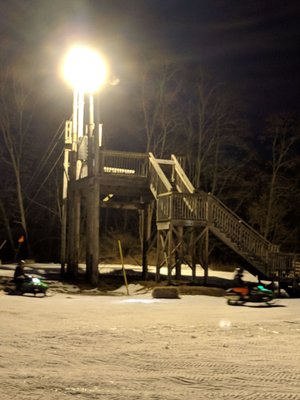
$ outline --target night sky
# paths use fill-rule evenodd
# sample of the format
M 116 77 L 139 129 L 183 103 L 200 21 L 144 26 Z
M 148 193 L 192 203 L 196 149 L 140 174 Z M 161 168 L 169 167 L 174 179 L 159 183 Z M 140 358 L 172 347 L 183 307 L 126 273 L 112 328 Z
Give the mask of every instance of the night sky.
M 300 23 L 300 1 L 293 0 L 117 0 L 1 0 L 0 28 L 1 58 L 5 63 L 11 63 L 23 70 L 38 71 L 36 83 L 47 94 L 50 114 L 55 112 L 55 106 L 66 99 L 69 94 L 58 76 L 57 66 L 68 46 L 75 41 L 88 42 L 97 47 L 109 58 L 113 72 L 120 78 L 120 84 L 112 96 L 114 102 L 120 95 L 120 106 L 126 98 L 127 106 L 130 90 L 141 66 L 147 60 L 153 64 L 168 61 L 193 64 L 208 71 L 217 81 L 224 82 L 239 95 L 247 110 L 251 119 L 265 118 L 269 113 L 283 111 L 299 111 L 300 89 Z M 104 94 L 109 105 L 110 91 Z

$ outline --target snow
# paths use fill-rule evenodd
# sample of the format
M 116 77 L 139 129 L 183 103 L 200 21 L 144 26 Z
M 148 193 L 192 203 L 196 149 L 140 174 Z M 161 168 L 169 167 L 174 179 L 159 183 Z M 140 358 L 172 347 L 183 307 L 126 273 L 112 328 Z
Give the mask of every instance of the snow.
M 240 307 L 229 307 L 223 297 L 181 295 L 181 299 L 153 299 L 150 291 L 143 290 L 141 285 L 129 284 L 129 297 L 124 286 L 109 295 L 79 294 L 69 286 L 59 287 L 53 283 L 48 297 L 42 298 L 30 296 L 10 296 L 0 290 L 1 349 L 0 354 L 0 400 L 36 400 L 93 399 L 118 400 L 129 399 L 178 400 L 184 398 L 195 400 L 208 399 L 249 399 L 300 400 L 300 322 L 299 309 L 300 299 L 279 298 L 273 307 L 251 304 Z M 0 278 L 12 276 L 13 266 L 0 266 Z M 34 264 L 34 270 L 43 276 L 46 266 Z

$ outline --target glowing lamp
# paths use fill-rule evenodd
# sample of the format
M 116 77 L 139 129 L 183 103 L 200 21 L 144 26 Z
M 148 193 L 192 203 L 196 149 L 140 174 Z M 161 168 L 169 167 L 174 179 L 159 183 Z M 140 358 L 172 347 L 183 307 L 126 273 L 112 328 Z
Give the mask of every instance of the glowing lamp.
M 104 60 L 97 51 L 86 47 L 74 47 L 68 52 L 63 65 L 63 77 L 73 88 L 86 93 L 93 93 L 97 91 L 106 80 L 107 76 L 107 66 Z

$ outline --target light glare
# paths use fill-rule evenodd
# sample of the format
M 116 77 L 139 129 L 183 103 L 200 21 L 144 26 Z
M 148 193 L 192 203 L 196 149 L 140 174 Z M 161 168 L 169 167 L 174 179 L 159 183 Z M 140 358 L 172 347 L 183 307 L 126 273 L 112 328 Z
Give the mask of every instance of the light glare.
M 72 87 L 82 91 L 92 93 L 97 91 L 105 81 L 107 77 L 107 67 L 105 62 L 101 56 L 95 50 L 85 47 L 73 47 L 66 56 L 63 68 L 63 74 L 64 78 Z

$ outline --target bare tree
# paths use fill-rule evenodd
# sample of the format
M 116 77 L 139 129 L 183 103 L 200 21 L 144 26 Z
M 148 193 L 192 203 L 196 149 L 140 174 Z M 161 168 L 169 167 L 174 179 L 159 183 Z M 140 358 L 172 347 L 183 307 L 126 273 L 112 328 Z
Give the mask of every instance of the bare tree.
M 236 99 L 229 94 L 225 85 L 214 82 L 212 78 L 201 71 L 193 71 L 164 64 L 160 69 L 147 69 L 144 73 L 142 81 L 142 106 L 145 130 L 147 141 L 146 150 L 151 151 L 159 157 L 172 152 L 184 158 L 186 171 L 196 188 L 212 192 L 218 195 L 230 194 L 231 198 L 235 197 L 235 207 L 239 208 L 249 190 L 243 177 L 248 166 L 254 158 L 253 152 L 246 137 L 249 133 L 245 119 L 241 117 L 241 108 Z M 235 186 L 235 191 L 231 190 Z M 244 193 L 241 188 L 245 188 Z
M 25 209 L 23 187 L 22 182 L 25 175 L 26 166 L 30 161 L 30 151 L 26 155 L 26 162 L 24 153 L 26 146 L 28 150 L 30 130 L 33 112 L 33 105 L 31 93 L 25 87 L 17 78 L 16 73 L 10 68 L 5 71 L 1 76 L 0 105 L 0 138 L 2 143 L 0 156 L 3 165 L 8 172 L 2 172 L 4 179 L 7 173 L 11 173 L 14 179 L 14 194 L 17 206 L 19 222 L 26 238 L 29 251 L 30 251 L 28 231 Z M 8 214 L 4 210 L 10 205 L 1 203 L 3 204 L 3 213 Z
M 196 188 L 212 192 L 217 195 L 224 194 L 231 186 L 230 195 L 234 194 L 232 188 L 236 181 L 241 181 L 238 187 L 240 192 L 243 175 L 240 171 L 246 170 L 253 157 L 253 153 L 250 149 L 247 138 L 248 132 L 247 123 L 243 117 L 237 100 L 229 93 L 225 85 L 216 83 L 207 75 L 199 71 L 195 78 L 191 80 L 184 86 L 185 90 L 182 96 L 182 123 L 183 129 L 181 150 L 186 154 L 186 160 L 187 170 Z
M 263 156 L 266 160 L 262 170 L 260 182 L 262 190 L 258 199 L 251 209 L 252 219 L 256 221 L 260 227 L 261 231 L 265 238 L 273 240 L 286 230 L 282 227 L 287 223 L 286 216 L 291 213 L 293 202 L 292 198 L 295 196 L 295 177 L 299 162 L 297 154 L 297 144 L 300 139 L 299 123 L 292 116 L 282 114 L 280 115 L 272 115 L 267 120 L 267 125 L 264 133 L 261 137 L 261 141 L 264 146 L 265 152 Z
M 199 188 L 202 175 L 202 167 L 206 158 L 215 142 L 215 135 L 218 135 L 218 131 L 217 127 L 218 123 L 217 119 L 214 119 L 217 106 L 215 93 L 218 87 L 214 86 L 210 86 L 209 82 L 204 77 L 200 77 L 193 88 L 187 87 L 190 97 L 187 112 L 187 118 L 184 124 L 186 134 L 188 139 L 187 158 L 191 170 L 193 170 L 192 177 L 194 185 Z
M 8 238 L 8 242 L 13 250 L 15 246 L 14 241 L 12 230 L 11 228 L 9 215 L 5 206 L 1 198 L 0 199 L 0 215 L 3 222 L 4 227 Z
M 149 152 L 151 150 L 156 156 L 161 157 L 168 151 L 169 151 L 178 127 L 179 122 L 178 111 L 178 100 L 182 83 L 180 79 L 180 71 L 172 65 L 164 63 L 161 67 L 154 70 L 148 68 L 144 70 L 142 78 L 141 103 L 144 120 L 144 128 L 146 136 L 146 151 Z

